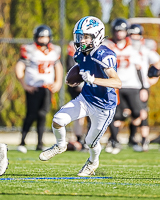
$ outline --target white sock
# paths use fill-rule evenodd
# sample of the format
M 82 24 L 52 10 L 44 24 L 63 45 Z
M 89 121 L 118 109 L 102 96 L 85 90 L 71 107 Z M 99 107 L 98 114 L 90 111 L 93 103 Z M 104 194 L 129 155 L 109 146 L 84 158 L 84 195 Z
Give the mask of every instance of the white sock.
M 93 148 L 89 148 L 90 157 L 89 160 L 94 163 L 95 162 L 99 161 L 99 157 L 101 150 L 101 146 L 99 142 L 98 142 L 96 146 Z
M 66 131 L 65 127 L 61 127 L 60 129 L 55 129 L 53 126 L 52 129 L 57 141 L 57 145 L 60 147 L 65 147 L 66 145 L 66 137 L 65 139 L 66 135 Z

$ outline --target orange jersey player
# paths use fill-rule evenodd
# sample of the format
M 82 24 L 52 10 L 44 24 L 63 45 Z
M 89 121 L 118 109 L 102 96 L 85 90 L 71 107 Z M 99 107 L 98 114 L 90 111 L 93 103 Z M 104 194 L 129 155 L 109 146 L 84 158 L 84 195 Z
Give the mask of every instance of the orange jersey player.
M 18 148 L 19 152 L 20 151 L 26 154 L 27 150 L 25 146 L 25 139 L 28 132 L 33 122 L 33 121 L 37 121 L 37 125 L 38 141 L 37 150 L 42 150 L 43 148 L 42 136 L 45 129 L 46 114 L 50 111 L 51 98 L 51 94 L 59 91 L 62 85 L 63 69 L 60 61 L 61 49 L 59 46 L 52 44 L 52 33 L 51 28 L 45 25 L 41 25 L 34 29 L 34 43 L 21 46 L 21 56 L 19 60 L 16 65 L 15 72 L 16 70 L 16 75 L 26 93 L 26 101 L 27 111 L 22 130 L 22 137 L 20 146 Z

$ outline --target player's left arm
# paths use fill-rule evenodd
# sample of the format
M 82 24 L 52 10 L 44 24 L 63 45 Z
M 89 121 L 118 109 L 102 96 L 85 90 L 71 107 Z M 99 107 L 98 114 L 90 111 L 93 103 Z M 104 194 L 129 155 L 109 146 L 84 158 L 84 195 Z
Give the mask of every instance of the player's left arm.
M 63 67 L 60 61 L 60 60 L 56 62 L 55 65 L 54 69 L 55 71 L 55 78 L 54 82 L 51 87 L 52 94 L 53 93 L 54 93 L 58 92 L 61 88 L 63 81 Z

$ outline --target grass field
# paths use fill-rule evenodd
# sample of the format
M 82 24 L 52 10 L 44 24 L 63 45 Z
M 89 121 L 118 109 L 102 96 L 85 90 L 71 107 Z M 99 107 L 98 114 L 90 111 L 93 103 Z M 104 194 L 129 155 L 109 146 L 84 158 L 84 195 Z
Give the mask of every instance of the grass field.
M 126 148 L 117 155 L 106 154 L 103 149 L 100 158 L 100 166 L 96 171 L 96 175 L 88 178 L 81 178 L 77 177 L 77 173 L 81 168 L 89 156 L 88 152 L 72 152 L 68 151 L 60 155 L 56 156 L 49 161 L 43 162 L 38 159 L 40 152 L 31 150 L 26 155 L 13 150 L 8 150 L 9 167 L 4 175 L 0 177 L 0 200 L 2 199 L 9 200 L 7 199 L 15 200 L 24 199 L 31 200 L 52 199 L 59 200 L 63 199 L 67 200 L 96 199 L 116 200 L 139 199 L 147 199 L 151 200 L 156 199 L 160 199 L 160 151 L 157 149 L 153 149 L 148 152 L 139 153 L 134 151 L 130 148 Z

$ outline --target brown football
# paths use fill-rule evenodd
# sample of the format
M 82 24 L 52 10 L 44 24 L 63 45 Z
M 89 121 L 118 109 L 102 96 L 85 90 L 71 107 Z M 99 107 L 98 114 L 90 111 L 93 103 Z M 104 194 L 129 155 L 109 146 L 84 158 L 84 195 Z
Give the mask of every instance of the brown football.
M 82 144 L 80 142 L 76 141 L 72 141 L 68 142 L 67 146 L 67 150 L 70 151 L 80 151 L 82 148 Z
M 68 83 L 69 84 L 79 83 L 83 82 L 82 76 L 78 73 L 80 72 L 79 65 L 78 66 L 77 64 L 73 66 L 68 72 L 66 76 L 66 80 Z

